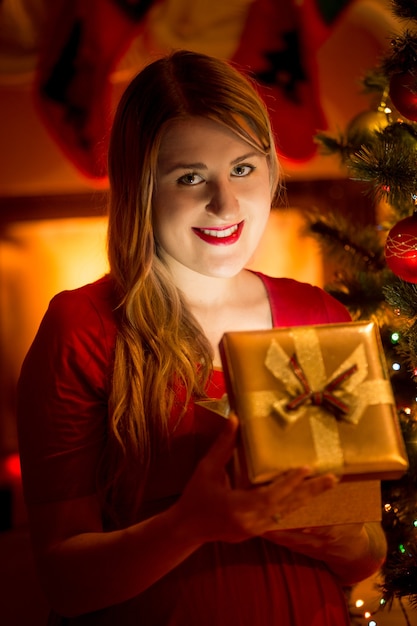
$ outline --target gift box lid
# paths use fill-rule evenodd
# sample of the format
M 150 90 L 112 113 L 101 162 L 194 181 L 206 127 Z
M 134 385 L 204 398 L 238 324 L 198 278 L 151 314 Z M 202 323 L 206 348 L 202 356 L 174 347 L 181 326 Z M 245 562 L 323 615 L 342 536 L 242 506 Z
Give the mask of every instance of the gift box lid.
M 279 328 L 262 331 L 239 331 L 225 333 L 220 343 L 220 350 L 230 406 L 237 414 L 240 421 L 241 439 L 250 482 L 257 483 L 270 480 L 279 473 L 300 465 L 309 464 L 317 473 L 331 471 L 351 479 L 397 479 L 408 469 L 408 462 L 378 328 L 372 321 Z

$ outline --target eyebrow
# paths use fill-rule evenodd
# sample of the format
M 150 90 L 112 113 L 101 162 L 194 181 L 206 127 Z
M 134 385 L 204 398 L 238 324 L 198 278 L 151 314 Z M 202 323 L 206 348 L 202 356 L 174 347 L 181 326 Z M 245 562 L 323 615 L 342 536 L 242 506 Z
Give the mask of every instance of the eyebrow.
M 177 162 L 179 163 L 174 163 L 170 166 L 164 172 L 165 174 L 169 174 L 179 169 L 184 170 L 206 170 L 208 169 L 206 164 L 202 162 L 187 163 Z M 230 165 L 234 165 L 249 158 L 263 156 L 262 153 L 255 150 L 240 156 L 230 162 Z

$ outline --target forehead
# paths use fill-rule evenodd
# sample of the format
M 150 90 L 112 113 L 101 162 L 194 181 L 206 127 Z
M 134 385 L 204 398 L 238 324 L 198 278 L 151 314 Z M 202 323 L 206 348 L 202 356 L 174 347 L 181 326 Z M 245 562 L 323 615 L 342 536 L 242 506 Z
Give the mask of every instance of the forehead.
M 221 144 L 232 149 L 237 149 L 244 148 L 246 152 L 249 145 L 253 148 L 253 144 L 250 144 L 242 138 L 233 130 L 221 123 L 207 118 L 199 117 L 190 117 L 188 118 L 174 121 L 167 126 L 162 136 L 159 153 L 159 158 L 163 159 L 174 155 L 178 156 L 186 152 L 193 152 L 200 151 L 212 145 Z

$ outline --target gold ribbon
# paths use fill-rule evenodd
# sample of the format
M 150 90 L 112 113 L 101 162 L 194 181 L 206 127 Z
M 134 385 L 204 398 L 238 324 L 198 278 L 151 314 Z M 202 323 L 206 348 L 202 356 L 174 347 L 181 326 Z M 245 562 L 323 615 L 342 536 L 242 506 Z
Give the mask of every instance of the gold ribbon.
M 289 402 L 304 393 L 305 389 L 296 375 L 290 357 L 277 341 L 273 340 L 268 349 L 265 361 L 266 368 L 282 383 L 282 388 L 271 391 L 263 391 L 245 394 L 245 399 L 251 407 L 251 414 L 260 418 L 271 414 L 271 409 L 283 419 L 288 427 L 307 414 L 309 418 L 317 460 L 317 466 L 320 471 L 332 471 L 341 473 L 344 462 L 343 453 L 336 419 L 333 413 L 328 411 L 325 406 L 317 406 L 305 402 L 293 409 L 288 409 Z M 327 377 L 324 361 L 317 333 L 314 328 L 296 328 L 291 330 L 297 360 L 307 381 L 312 394 L 320 394 L 338 377 L 345 378 L 332 392 L 349 410 L 345 413 L 341 413 L 337 416 L 353 425 L 358 424 L 368 406 L 380 404 L 394 404 L 394 399 L 389 381 L 382 379 L 366 380 L 368 375 L 368 366 L 363 342 Z M 341 376 L 349 369 L 349 376 Z

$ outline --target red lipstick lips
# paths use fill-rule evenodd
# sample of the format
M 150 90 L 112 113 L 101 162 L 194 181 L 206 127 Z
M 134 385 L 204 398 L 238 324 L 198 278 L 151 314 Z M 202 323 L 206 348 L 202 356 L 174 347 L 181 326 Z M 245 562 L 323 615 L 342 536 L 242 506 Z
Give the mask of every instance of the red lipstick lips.
M 230 245 L 236 242 L 239 238 L 243 229 L 244 221 L 241 221 L 240 223 L 225 227 L 205 228 L 194 228 L 192 229 L 199 238 L 212 245 Z

